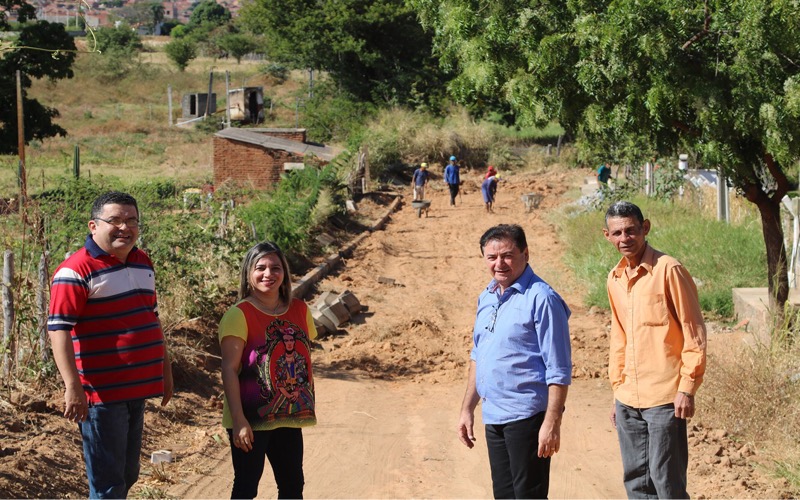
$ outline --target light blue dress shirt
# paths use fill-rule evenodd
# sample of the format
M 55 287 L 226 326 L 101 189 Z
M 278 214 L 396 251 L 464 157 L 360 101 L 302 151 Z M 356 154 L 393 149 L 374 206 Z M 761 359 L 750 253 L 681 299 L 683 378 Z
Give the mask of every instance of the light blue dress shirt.
M 548 384 L 567 385 L 571 383 L 572 365 L 568 321 L 571 312 L 562 298 L 527 265 L 522 275 L 501 295 L 499 285 L 493 280 L 480 296 L 473 334 L 474 345 L 470 357 L 476 364 L 476 388 L 481 400 L 483 423 L 488 424 L 503 424 L 528 418 L 547 409 Z

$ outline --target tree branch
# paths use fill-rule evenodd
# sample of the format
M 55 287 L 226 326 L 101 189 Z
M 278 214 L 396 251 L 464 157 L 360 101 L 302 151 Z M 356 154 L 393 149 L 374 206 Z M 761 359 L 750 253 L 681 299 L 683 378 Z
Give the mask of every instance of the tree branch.
M 704 0 L 705 19 L 703 29 L 682 45 L 682 50 L 686 50 L 690 46 L 706 37 L 710 33 L 709 30 L 711 19 L 710 8 L 709 10 L 708 0 Z
M 790 189 L 790 184 L 785 174 L 775 161 L 773 157 L 770 153 L 765 153 L 764 160 L 768 170 L 777 183 L 777 188 L 771 197 L 773 202 L 779 203 L 783 197 Z

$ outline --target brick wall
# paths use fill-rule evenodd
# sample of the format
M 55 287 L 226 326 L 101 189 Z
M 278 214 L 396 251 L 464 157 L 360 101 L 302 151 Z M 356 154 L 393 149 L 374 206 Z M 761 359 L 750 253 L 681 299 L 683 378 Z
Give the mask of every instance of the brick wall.
M 216 187 L 226 183 L 233 183 L 238 185 L 251 186 L 260 189 L 270 189 L 280 180 L 280 176 L 283 172 L 283 165 L 287 162 L 303 162 L 303 156 L 280 150 L 265 149 L 261 147 L 217 136 L 213 137 L 213 147 L 214 183 Z
M 250 131 L 274 137 L 302 142 L 306 142 L 306 129 L 251 129 Z

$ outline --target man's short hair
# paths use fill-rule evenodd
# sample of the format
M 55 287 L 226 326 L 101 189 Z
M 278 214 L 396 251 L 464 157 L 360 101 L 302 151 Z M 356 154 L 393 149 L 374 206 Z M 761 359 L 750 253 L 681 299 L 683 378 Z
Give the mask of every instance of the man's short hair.
M 522 253 L 527 247 L 526 237 L 523 228 L 516 224 L 500 224 L 489 229 L 483 234 L 480 240 L 480 245 L 481 255 L 484 255 L 484 248 L 490 241 L 505 240 L 511 240 Z
M 134 197 L 129 194 L 121 192 L 111 191 L 100 195 L 93 203 L 91 211 L 91 218 L 96 219 L 100 217 L 103 211 L 104 205 L 113 204 L 134 206 L 138 217 L 139 215 L 138 205 Z
M 616 217 L 627 218 L 633 217 L 637 219 L 639 223 L 643 223 L 645 219 L 642 212 L 638 206 L 628 201 L 617 201 L 610 206 L 605 215 L 605 224 L 608 228 L 607 219 Z

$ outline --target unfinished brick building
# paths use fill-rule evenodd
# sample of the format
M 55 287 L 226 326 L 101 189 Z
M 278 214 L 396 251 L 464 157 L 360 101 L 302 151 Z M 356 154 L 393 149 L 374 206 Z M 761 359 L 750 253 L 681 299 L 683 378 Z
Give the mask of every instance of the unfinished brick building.
M 304 163 L 309 164 L 312 156 L 314 164 L 324 165 L 331 161 L 337 153 L 333 148 L 306 143 L 306 129 L 275 129 L 271 128 L 251 129 L 227 128 L 215 134 L 213 141 L 214 154 L 213 165 L 215 186 L 230 183 L 260 189 L 270 189 L 280 181 L 281 174 L 295 168 L 301 168 Z

